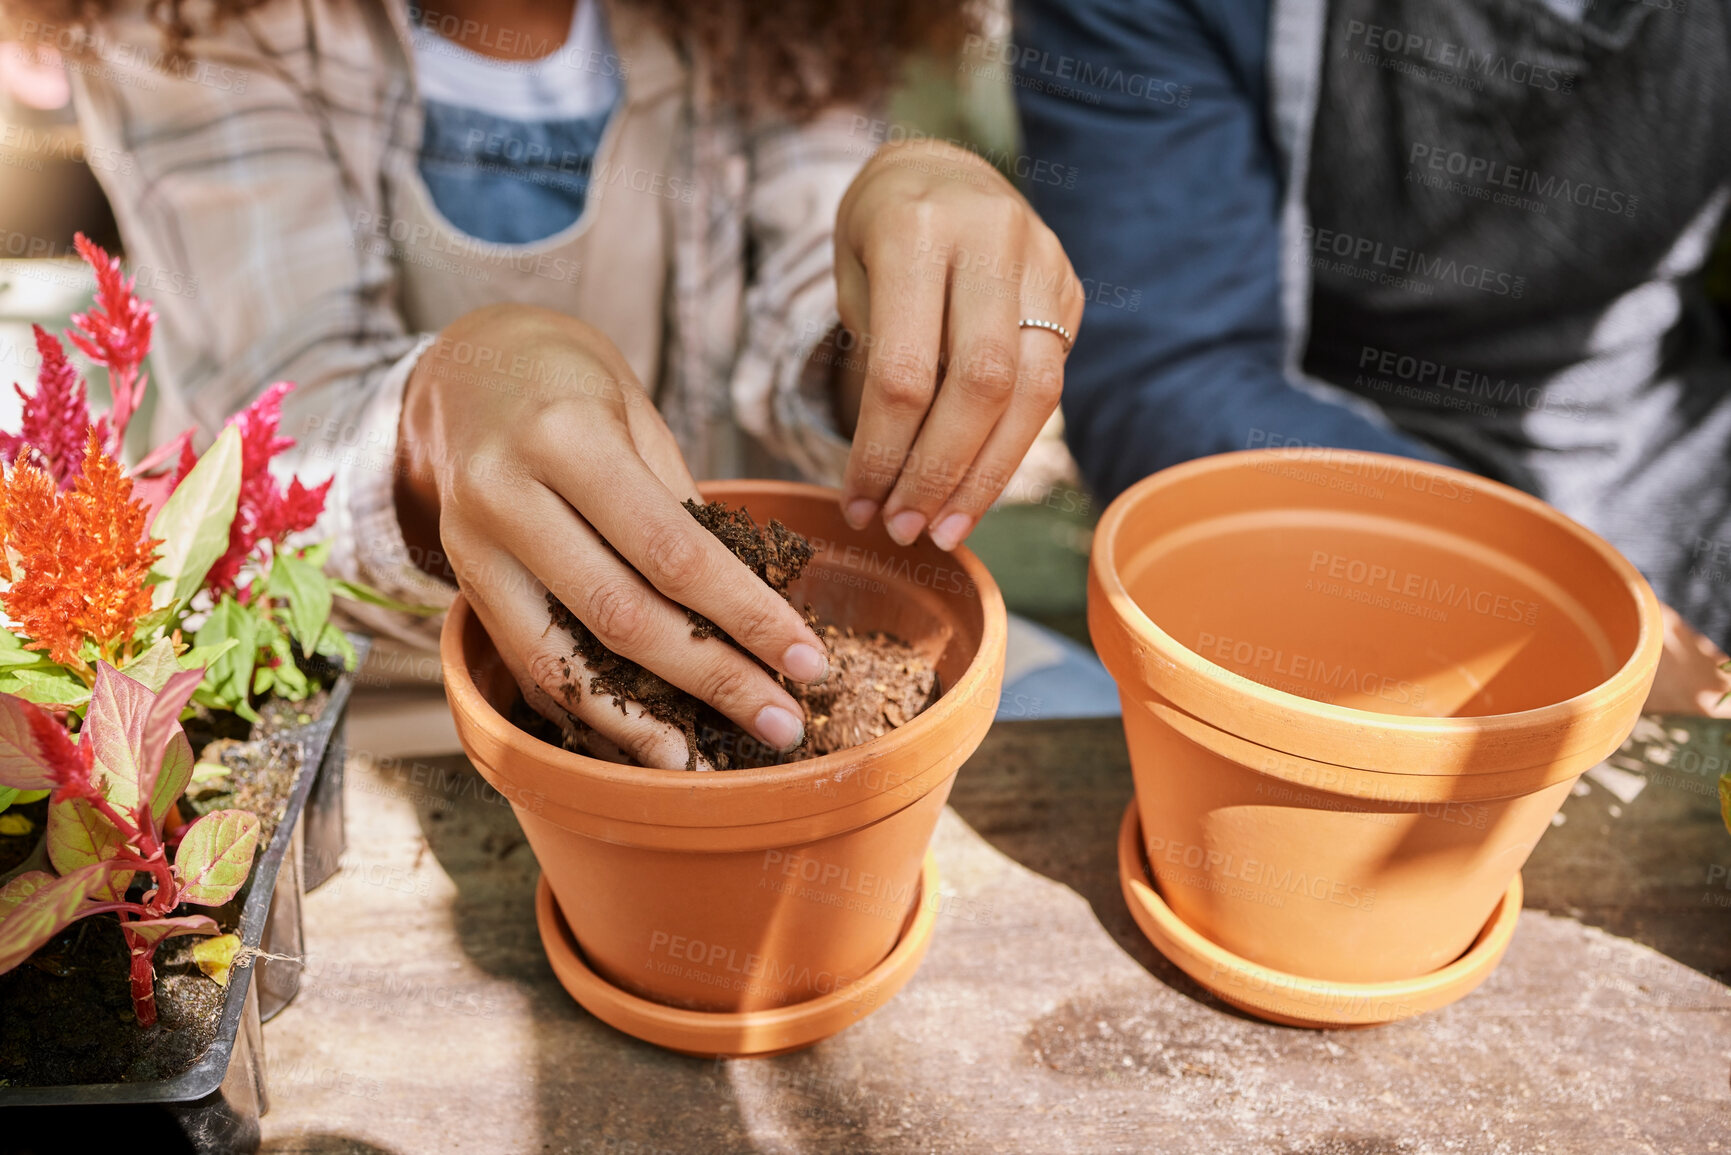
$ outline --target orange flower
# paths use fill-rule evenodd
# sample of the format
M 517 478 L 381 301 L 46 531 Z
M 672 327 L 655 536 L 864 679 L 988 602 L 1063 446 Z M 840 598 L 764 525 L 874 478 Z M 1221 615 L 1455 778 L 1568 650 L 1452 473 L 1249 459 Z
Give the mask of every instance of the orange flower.
M 86 640 L 94 641 L 101 655 L 112 660 L 131 635 L 138 619 L 151 609 L 151 593 L 145 583 L 159 540 L 146 538 L 148 511 L 132 495 L 132 482 L 105 452 L 93 429 L 88 439 L 83 471 L 70 493 L 59 493 L 51 477 L 27 463 L 15 466 L 0 492 L 0 531 L 17 562 L 11 587 L 0 595 L 0 605 L 30 640 L 29 649 L 46 650 L 55 662 L 81 669 L 80 649 Z

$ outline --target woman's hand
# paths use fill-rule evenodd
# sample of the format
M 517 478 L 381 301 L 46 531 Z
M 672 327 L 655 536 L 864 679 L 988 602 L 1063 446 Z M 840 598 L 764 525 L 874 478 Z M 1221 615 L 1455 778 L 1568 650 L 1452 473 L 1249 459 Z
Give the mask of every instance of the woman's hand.
M 681 507 L 699 494 L 670 433 L 619 352 L 603 334 L 562 314 L 518 305 L 498 305 L 472 312 L 448 327 L 419 361 L 406 388 L 399 439 L 398 515 L 410 544 L 441 539 L 455 578 L 533 707 L 558 722 L 568 710 L 645 765 L 683 769 L 689 756 L 684 737 L 631 702 L 622 711 L 611 695 L 593 695 L 569 634 L 551 627 L 544 593 L 551 591 L 610 649 L 709 703 L 775 750 L 792 749 L 803 735 L 803 710 L 759 665 L 719 638 L 694 639 L 686 607 L 701 613 L 769 666 L 799 682 L 820 682 L 827 674 L 826 650 L 798 614 Z
M 881 512 L 892 539 L 910 545 L 924 530 L 944 550 L 960 544 L 1002 490 L 1060 400 L 1066 344 L 1053 331 L 1018 327 L 1023 318 L 1054 322 L 1076 334 L 1083 311 L 1082 289 L 1059 242 L 1007 180 L 976 154 L 938 141 L 924 140 L 881 148 L 855 179 L 838 210 L 835 259 L 840 320 L 865 350 L 863 369 L 842 374 L 838 407 L 844 428 L 852 423 L 853 446 L 844 483 L 843 514 L 858 529 Z

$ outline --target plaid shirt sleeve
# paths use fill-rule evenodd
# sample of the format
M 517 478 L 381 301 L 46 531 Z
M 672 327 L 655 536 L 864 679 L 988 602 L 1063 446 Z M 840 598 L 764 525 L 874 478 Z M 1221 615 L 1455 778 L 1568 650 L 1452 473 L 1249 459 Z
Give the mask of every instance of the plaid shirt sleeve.
M 161 70 L 161 38 L 136 0 L 100 28 L 93 52 L 71 64 L 81 123 L 87 142 L 125 160 L 97 171 L 125 236 L 129 261 L 183 291 L 152 294 L 157 313 L 158 431 L 194 424 L 205 441 L 268 384 L 282 378 L 298 385 L 285 407 L 284 431 L 301 443 L 284 463 L 310 482 L 334 478 L 321 531 L 333 541 L 332 568 L 401 600 L 445 605 L 453 591 L 413 566 L 396 519 L 393 489 L 397 421 L 404 381 L 428 337 L 407 331 L 394 303 L 396 277 L 387 252 L 368 249 L 363 224 L 380 210 L 380 162 L 406 91 L 377 57 L 392 40 L 369 22 L 385 20 L 375 5 L 269 5 L 190 40 L 187 63 Z M 370 610 L 365 623 L 422 645 L 433 639 L 437 624 Z
M 851 129 L 860 110 L 838 106 L 799 126 L 781 125 L 747 136 L 750 173 L 745 207 L 747 236 L 753 254 L 751 279 L 746 289 L 744 345 L 732 375 L 731 392 L 736 416 L 741 425 L 812 480 L 839 485 L 852 443 L 837 432 L 831 388 L 833 366 L 812 356 L 838 322 L 834 268 L 834 222 L 842 198 L 873 148 Z

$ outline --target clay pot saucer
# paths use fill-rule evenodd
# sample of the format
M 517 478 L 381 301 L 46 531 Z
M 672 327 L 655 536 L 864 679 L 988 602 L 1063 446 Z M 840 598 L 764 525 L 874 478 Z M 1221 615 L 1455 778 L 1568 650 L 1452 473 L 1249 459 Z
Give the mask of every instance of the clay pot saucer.
M 537 884 L 536 917 L 541 940 L 557 978 L 574 999 L 595 1017 L 632 1036 L 676 1052 L 704 1058 L 768 1057 L 806 1048 L 858 1022 L 897 993 L 919 968 L 932 937 L 938 905 L 929 899 L 938 891 L 939 875 L 934 854 L 926 852 L 915 904 L 898 942 L 883 962 L 851 984 L 815 999 L 775 1009 L 728 1013 L 682 1009 L 637 997 L 605 981 L 588 966 L 545 878 Z
M 1121 823 L 1118 851 L 1121 886 L 1134 920 L 1160 953 L 1221 1000 L 1256 1017 L 1284 1025 L 1309 1028 L 1351 1028 L 1383 1025 L 1446 1006 L 1475 990 L 1498 965 L 1513 936 L 1522 905 L 1524 885 L 1518 872 L 1465 955 L 1436 971 L 1413 979 L 1363 983 L 1316 980 L 1257 965 L 1215 944 L 1178 918 L 1153 886 L 1144 856 L 1138 807 L 1132 799 Z

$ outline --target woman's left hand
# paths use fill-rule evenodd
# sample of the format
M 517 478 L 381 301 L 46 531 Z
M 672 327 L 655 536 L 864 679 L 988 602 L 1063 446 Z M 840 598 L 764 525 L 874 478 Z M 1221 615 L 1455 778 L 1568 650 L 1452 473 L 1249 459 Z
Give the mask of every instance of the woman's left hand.
M 1006 484 L 1059 402 L 1067 344 L 1054 331 L 1018 325 L 1024 318 L 1054 322 L 1076 335 L 1083 312 L 1083 290 L 1058 239 L 1007 180 L 978 155 L 930 139 L 884 146 L 861 171 L 839 206 L 835 238 L 839 317 L 865 355 L 840 375 L 839 409 L 844 427 L 852 423 L 853 445 L 844 482 L 843 516 L 858 529 L 880 513 L 893 540 L 909 545 L 925 530 L 940 548 L 952 549 L 964 539 Z

